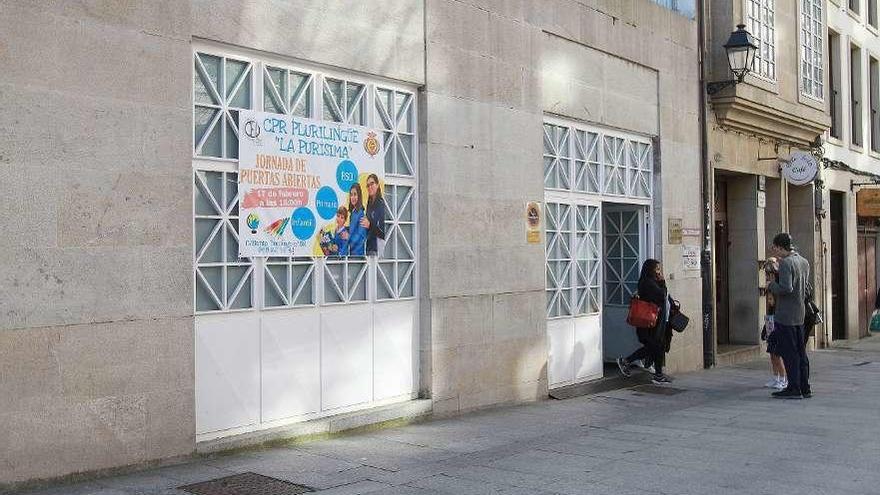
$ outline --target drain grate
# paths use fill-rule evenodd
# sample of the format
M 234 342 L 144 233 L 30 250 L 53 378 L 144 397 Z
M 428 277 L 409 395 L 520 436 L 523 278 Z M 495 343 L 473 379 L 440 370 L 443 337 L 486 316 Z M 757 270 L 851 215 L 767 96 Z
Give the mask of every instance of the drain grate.
M 312 488 L 254 473 L 249 472 L 183 486 L 177 488 L 196 495 L 297 495 L 314 491 Z
M 641 392 L 658 395 L 668 395 L 666 396 L 676 395 L 684 392 L 687 390 L 678 388 L 649 384 L 635 387 L 631 389 L 636 393 Z
M 852 365 L 858 367 L 862 366 L 865 366 L 873 363 L 870 361 L 861 361 L 863 362 L 859 362 Z

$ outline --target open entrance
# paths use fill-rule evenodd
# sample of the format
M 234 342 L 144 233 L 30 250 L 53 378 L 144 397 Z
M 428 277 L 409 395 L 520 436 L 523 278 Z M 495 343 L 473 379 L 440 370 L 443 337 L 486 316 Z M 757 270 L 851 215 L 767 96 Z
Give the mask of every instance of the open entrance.
M 612 364 L 617 357 L 628 355 L 639 347 L 635 332 L 626 322 L 628 307 L 631 298 L 637 291 L 639 275 L 642 263 L 647 259 L 646 211 L 644 207 L 628 205 L 603 205 L 603 263 L 604 292 L 602 312 L 602 337 L 604 361 Z
M 715 180 L 715 232 L 714 241 L 716 294 L 715 298 L 716 310 L 716 340 L 718 345 L 726 345 L 730 343 L 729 333 L 728 286 L 729 246 L 729 231 L 727 221 L 727 181 L 720 177 Z
M 845 253 L 846 247 L 845 243 L 844 206 L 844 193 L 836 192 L 830 192 L 830 252 L 831 276 L 832 340 L 846 339 L 846 272 Z
M 625 323 L 627 306 L 636 289 L 640 267 L 650 245 L 646 226 L 653 188 L 653 149 L 649 138 L 548 118 L 544 128 L 545 242 L 547 311 L 548 379 L 550 388 L 555 390 L 604 377 L 604 362 L 633 351 L 636 344 L 634 333 Z

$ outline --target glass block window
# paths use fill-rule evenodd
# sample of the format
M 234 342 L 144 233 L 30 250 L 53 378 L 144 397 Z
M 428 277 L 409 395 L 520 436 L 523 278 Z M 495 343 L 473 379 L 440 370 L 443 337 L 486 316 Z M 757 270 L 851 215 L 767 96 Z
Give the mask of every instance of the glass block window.
M 547 203 L 545 208 L 546 228 L 545 244 L 546 266 L 547 317 L 569 316 L 574 314 L 574 309 L 572 303 L 572 279 L 571 275 L 572 261 L 571 243 L 572 239 L 571 205 L 556 203 Z
M 569 136 L 569 128 L 550 124 L 544 124 L 544 183 L 546 188 L 557 189 L 569 189 L 571 185 L 570 177 L 571 155 Z
M 366 125 L 366 100 L 364 96 L 366 92 L 366 86 L 359 83 L 331 78 L 325 78 L 323 88 L 323 120 L 361 125 Z
M 264 307 L 271 307 L 311 306 L 316 302 L 314 270 L 316 266 L 311 258 L 299 258 L 269 257 L 264 264 Z
M 415 245 L 415 209 L 413 204 L 414 190 L 411 185 L 386 185 L 385 196 L 386 208 L 386 239 L 382 256 L 378 264 L 377 299 L 384 299 L 408 298 L 414 296 L 414 289 L 413 285 L 416 254 Z
M 599 207 L 590 205 L 577 205 L 575 220 L 575 264 L 574 273 L 575 277 L 574 290 L 575 314 L 594 314 L 600 312 L 600 241 Z
M 193 111 L 194 229 L 196 233 L 195 260 L 195 291 L 196 311 L 200 313 L 257 308 L 290 308 L 416 298 L 417 288 L 417 173 L 418 169 L 415 92 L 392 84 L 358 80 L 351 76 L 230 50 L 197 49 L 193 55 Z M 288 258 L 282 257 L 238 259 L 237 231 L 238 213 L 237 200 L 238 116 L 239 110 L 252 108 L 269 112 L 373 127 L 382 133 L 386 146 L 384 195 L 387 209 L 386 238 L 380 258 Z
M 254 268 L 252 259 L 238 257 L 238 198 L 237 173 L 196 170 L 194 174 L 194 231 L 195 235 L 194 252 L 196 265 L 195 298 L 196 311 L 203 312 L 253 308 L 253 276 Z
M 375 91 L 377 122 L 384 131 L 384 141 L 388 150 L 385 156 L 385 173 L 390 174 L 410 176 L 414 175 L 415 137 L 415 123 L 413 119 L 413 94 L 392 89 L 377 87 Z
M 597 314 L 600 310 L 600 238 L 599 207 L 594 205 L 572 204 L 547 202 L 545 216 L 547 223 L 545 241 L 546 271 L 547 316 L 551 318 L 567 316 L 577 316 L 589 314 Z
M 604 237 L 605 247 L 605 302 L 610 305 L 624 306 L 629 304 L 630 299 L 637 290 L 640 266 L 639 254 L 640 250 L 640 235 L 639 216 L 637 212 L 630 211 L 612 212 L 605 212 L 605 233 Z
M 238 111 L 242 109 L 252 109 L 252 64 L 248 61 L 202 53 L 194 53 L 194 90 L 193 139 L 195 156 L 236 159 L 238 155 Z
M 651 150 L 651 146 L 647 143 L 634 141 L 627 141 L 625 147 L 627 155 L 626 165 L 627 185 L 627 190 L 630 195 L 638 197 L 649 198 L 652 192 L 652 170 L 653 166 Z
M 600 192 L 600 170 L 602 165 L 600 159 L 600 142 L 598 133 L 577 129 L 575 135 L 574 182 L 576 191 L 581 192 L 596 193 Z
M 823 0 L 802 0 L 801 17 L 801 90 L 806 95 L 820 100 L 824 98 L 824 91 L 823 80 L 824 76 L 823 65 L 823 42 L 824 38 L 822 21 L 823 15 Z
M 264 66 L 263 110 L 268 112 L 291 115 L 308 118 L 312 117 L 312 89 L 314 82 L 314 75 L 304 72 L 269 66 Z
M 776 81 L 775 21 L 775 0 L 745 0 L 745 13 L 747 29 L 754 37 L 758 46 L 752 68 L 752 72 L 762 77 Z

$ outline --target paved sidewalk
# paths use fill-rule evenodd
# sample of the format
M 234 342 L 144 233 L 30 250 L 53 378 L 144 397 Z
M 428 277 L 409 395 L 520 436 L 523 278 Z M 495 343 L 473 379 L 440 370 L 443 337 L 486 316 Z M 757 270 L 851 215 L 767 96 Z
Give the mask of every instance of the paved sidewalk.
M 28 492 L 32 495 L 80 495 L 185 494 L 174 487 L 249 471 L 314 487 L 319 493 L 336 495 L 545 494 L 743 494 L 880 494 L 880 336 L 843 348 L 812 353 L 814 398 L 803 400 L 770 400 L 769 390 L 761 388 L 767 377 L 767 361 L 682 375 L 667 389 L 647 386 L 560 401 L 550 400 L 524 406 L 503 408 L 367 434 L 354 435 L 297 446 L 203 459 L 192 463 L 113 478 Z

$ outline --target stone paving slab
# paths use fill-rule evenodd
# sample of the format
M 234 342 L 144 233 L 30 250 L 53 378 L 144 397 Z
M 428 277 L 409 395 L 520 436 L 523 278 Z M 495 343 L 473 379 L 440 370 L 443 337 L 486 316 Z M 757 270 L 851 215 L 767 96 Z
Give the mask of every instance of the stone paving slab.
M 679 376 L 672 386 L 683 391 L 675 395 L 659 395 L 640 388 L 607 391 L 600 394 L 483 411 L 457 417 L 280 448 L 198 458 L 184 464 L 69 485 L 61 485 L 28 491 L 27 495 L 183 495 L 178 486 L 249 471 L 310 486 L 325 495 L 547 495 L 614 494 L 679 495 L 880 494 L 880 470 L 874 466 L 880 457 L 880 337 L 873 337 L 839 350 L 822 350 L 811 354 L 814 398 L 798 401 L 774 400 L 762 386 L 768 376 L 766 360 Z

